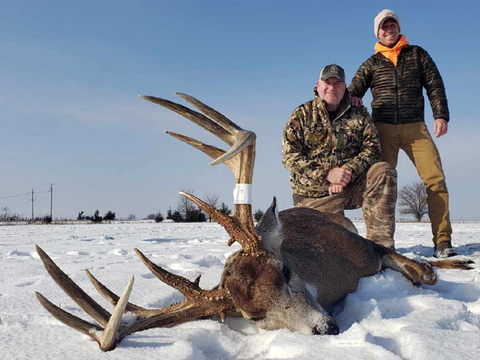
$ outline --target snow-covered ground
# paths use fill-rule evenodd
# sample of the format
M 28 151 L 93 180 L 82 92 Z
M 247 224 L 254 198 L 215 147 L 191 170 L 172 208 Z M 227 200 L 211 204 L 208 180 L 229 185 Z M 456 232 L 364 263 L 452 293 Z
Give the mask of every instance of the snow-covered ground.
M 476 261 L 475 270 L 438 270 L 439 280 L 436 285 L 416 287 L 396 272 L 388 270 L 362 280 L 357 290 L 336 307 L 334 314 L 342 333 L 337 336 L 306 336 L 285 330 L 271 331 L 261 330 L 241 319 L 229 319 L 223 324 L 213 320 L 202 320 L 186 323 L 173 328 L 155 329 L 134 334 L 125 338 L 113 352 L 103 353 L 94 341 L 57 321 L 40 306 L 33 293 L 37 290 L 62 308 L 91 321 L 74 302 L 64 294 L 47 274 L 35 250 L 35 244 L 40 245 L 68 275 L 108 310 L 112 307 L 98 295 L 83 270 L 88 269 L 115 292 L 121 293 L 131 274 L 136 275 L 131 301 L 145 307 L 163 307 L 182 299 L 179 293 L 156 279 L 135 255 L 133 248 L 137 247 L 155 262 L 169 270 L 193 280 L 197 275 L 202 274 L 201 286 L 208 289 L 218 283 L 225 258 L 239 246 L 227 247 L 228 234 L 217 224 L 172 224 L 132 223 L 125 224 L 26 226 L 0 226 L 0 359 L 187 359 L 191 360 L 216 359 L 432 359 L 480 359 L 480 223 L 454 223 L 454 237 L 458 252 Z M 429 224 L 397 223 L 396 242 L 398 251 L 410 257 L 432 256 Z M 360 233 L 366 232 L 363 223 L 357 222 Z

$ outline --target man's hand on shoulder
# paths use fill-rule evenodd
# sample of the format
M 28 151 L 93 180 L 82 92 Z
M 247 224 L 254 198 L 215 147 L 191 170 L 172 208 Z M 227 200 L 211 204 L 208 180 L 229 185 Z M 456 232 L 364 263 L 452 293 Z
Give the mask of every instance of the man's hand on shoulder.
M 436 138 L 438 138 L 443 135 L 445 135 L 448 131 L 448 123 L 445 119 L 441 118 L 439 118 L 435 120 L 433 129 L 433 133 L 436 134 Z
M 335 184 L 340 185 L 344 187 L 350 182 L 351 178 L 351 171 L 349 170 L 337 167 L 330 170 L 327 176 L 327 179 L 331 184 Z
M 353 106 L 363 106 L 363 100 L 361 98 L 352 96 L 350 98 L 350 104 Z

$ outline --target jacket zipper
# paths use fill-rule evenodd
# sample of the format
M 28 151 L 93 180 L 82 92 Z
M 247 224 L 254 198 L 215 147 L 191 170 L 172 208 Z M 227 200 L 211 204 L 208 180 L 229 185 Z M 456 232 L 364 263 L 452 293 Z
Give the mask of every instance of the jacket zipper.
M 397 60 L 397 66 L 391 65 L 394 66 L 395 80 L 395 86 L 396 102 L 395 123 L 398 124 L 399 124 L 399 103 L 398 84 L 398 74 L 397 70 L 398 66 L 398 58 Z
M 341 151 L 344 145 L 344 131 L 343 126 L 341 126 L 339 132 L 338 131 L 337 144 L 335 154 L 335 156 L 337 164 L 334 165 L 336 166 L 341 166 L 342 157 L 341 155 Z M 351 105 L 349 104 L 344 111 L 343 111 L 338 115 L 336 117 L 332 122 L 332 128 L 334 127 L 333 125 L 335 121 L 339 119 L 350 109 Z

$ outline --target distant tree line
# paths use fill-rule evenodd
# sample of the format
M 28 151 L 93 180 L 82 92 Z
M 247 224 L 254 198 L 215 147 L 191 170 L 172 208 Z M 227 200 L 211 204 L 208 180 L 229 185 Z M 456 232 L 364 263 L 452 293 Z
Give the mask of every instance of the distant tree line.
M 211 221 L 208 215 L 194 203 L 184 196 L 179 196 L 179 197 L 176 209 L 168 208 L 165 219 L 177 222 L 202 222 Z M 206 203 L 223 213 L 229 216 L 232 212 L 228 205 L 223 202 L 219 205 L 219 196 L 216 194 L 209 194 L 204 197 Z M 153 219 L 157 222 L 160 222 L 164 220 L 163 214 L 159 211 L 158 213 L 148 215 L 146 219 Z M 187 193 L 194 194 L 194 190 L 186 190 Z
M 158 223 L 166 219 L 176 222 L 201 222 L 212 221 L 207 214 L 194 203 L 185 197 L 179 196 L 177 207 L 173 209 L 170 206 L 165 217 L 160 210 L 158 212 L 149 214 L 145 219 L 152 220 Z M 17 214 L 12 213 L 8 207 L 6 206 L 0 208 L 0 222 L 19 221 L 31 222 L 47 224 L 51 223 L 52 219 L 48 215 L 37 217 L 33 220 L 21 216 Z M 87 215 L 84 211 L 80 211 L 77 216 L 77 220 L 82 221 L 90 221 L 94 223 L 101 223 L 105 221 L 112 221 L 116 220 L 116 213 L 110 210 L 102 216 L 98 209 L 91 215 Z M 205 202 L 225 215 L 232 215 L 232 209 L 224 202 L 220 202 L 218 194 L 209 194 L 203 197 Z M 253 213 L 254 221 L 259 221 L 263 215 L 263 211 L 259 209 Z M 127 220 L 132 221 L 138 219 L 133 213 L 127 216 Z M 194 194 L 194 190 L 187 190 L 186 193 Z
M 33 219 L 29 216 L 28 218 L 16 213 L 11 212 L 10 208 L 7 206 L 3 206 L 0 210 L 0 222 L 17 222 L 36 223 L 49 224 L 52 222 L 52 218 L 48 215 L 38 216 Z
M 12 213 L 9 207 L 7 206 L 5 206 L 1 208 L 0 219 L 0 221 L 7 222 L 17 221 L 28 220 L 23 218 L 22 217 L 22 216 L 18 214 Z
M 116 216 L 115 212 L 109 211 L 102 216 L 100 216 L 100 214 L 99 210 L 96 210 L 94 214 L 92 216 L 84 215 L 84 211 L 81 211 L 78 213 L 77 220 L 81 220 L 91 221 L 94 223 L 100 223 L 103 221 L 111 221 L 115 220 Z
M 412 216 L 416 221 L 421 221 L 424 215 L 428 213 L 428 207 L 426 201 L 427 196 L 424 184 L 420 182 L 415 182 L 409 185 L 405 185 L 398 191 L 398 202 L 400 214 Z M 169 208 L 165 217 L 161 211 L 149 214 L 146 218 L 148 220 L 153 220 L 158 223 L 166 219 L 176 222 L 202 222 L 211 221 L 207 214 L 194 203 L 184 196 L 179 196 L 176 209 Z M 98 209 L 94 214 L 90 216 L 85 215 L 83 211 L 79 212 L 76 220 L 85 220 L 100 223 L 103 221 L 112 221 L 116 219 L 116 212 L 109 211 L 101 217 Z M 219 196 L 216 194 L 209 194 L 203 197 L 205 202 L 222 213 L 227 215 L 231 215 L 232 211 L 225 202 L 221 202 L 219 206 Z M 11 213 L 8 207 L 2 207 L 0 214 L 0 221 L 31 221 L 28 219 L 21 219 L 19 215 Z M 254 221 L 260 221 L 264 213 L 261 209 L 257 209 L 253 214 Z M 47 215 L 42 217 L 35 218 L 35 222 L 49 223 L 52 221 Z M 135 214 L 130 214 L 127 219 L 131 221 L 137 220 Z M 194 194 L 194 190 L 186 190 L 187 193 Z

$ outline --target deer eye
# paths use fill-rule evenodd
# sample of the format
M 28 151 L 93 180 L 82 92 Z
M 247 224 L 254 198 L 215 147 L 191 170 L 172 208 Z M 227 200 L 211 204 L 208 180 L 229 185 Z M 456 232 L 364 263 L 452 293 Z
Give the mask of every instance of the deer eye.
M 262 320 L 266 318 L 263 317 L 253 317 L 249 319 L 250 321 L 257 322 Z
M 290 269 L 286 266 L 284 265 L 282 269 L 282 272 L 288 284 L 288 281 L 289 283 L 291 277 L 291 273 Z

